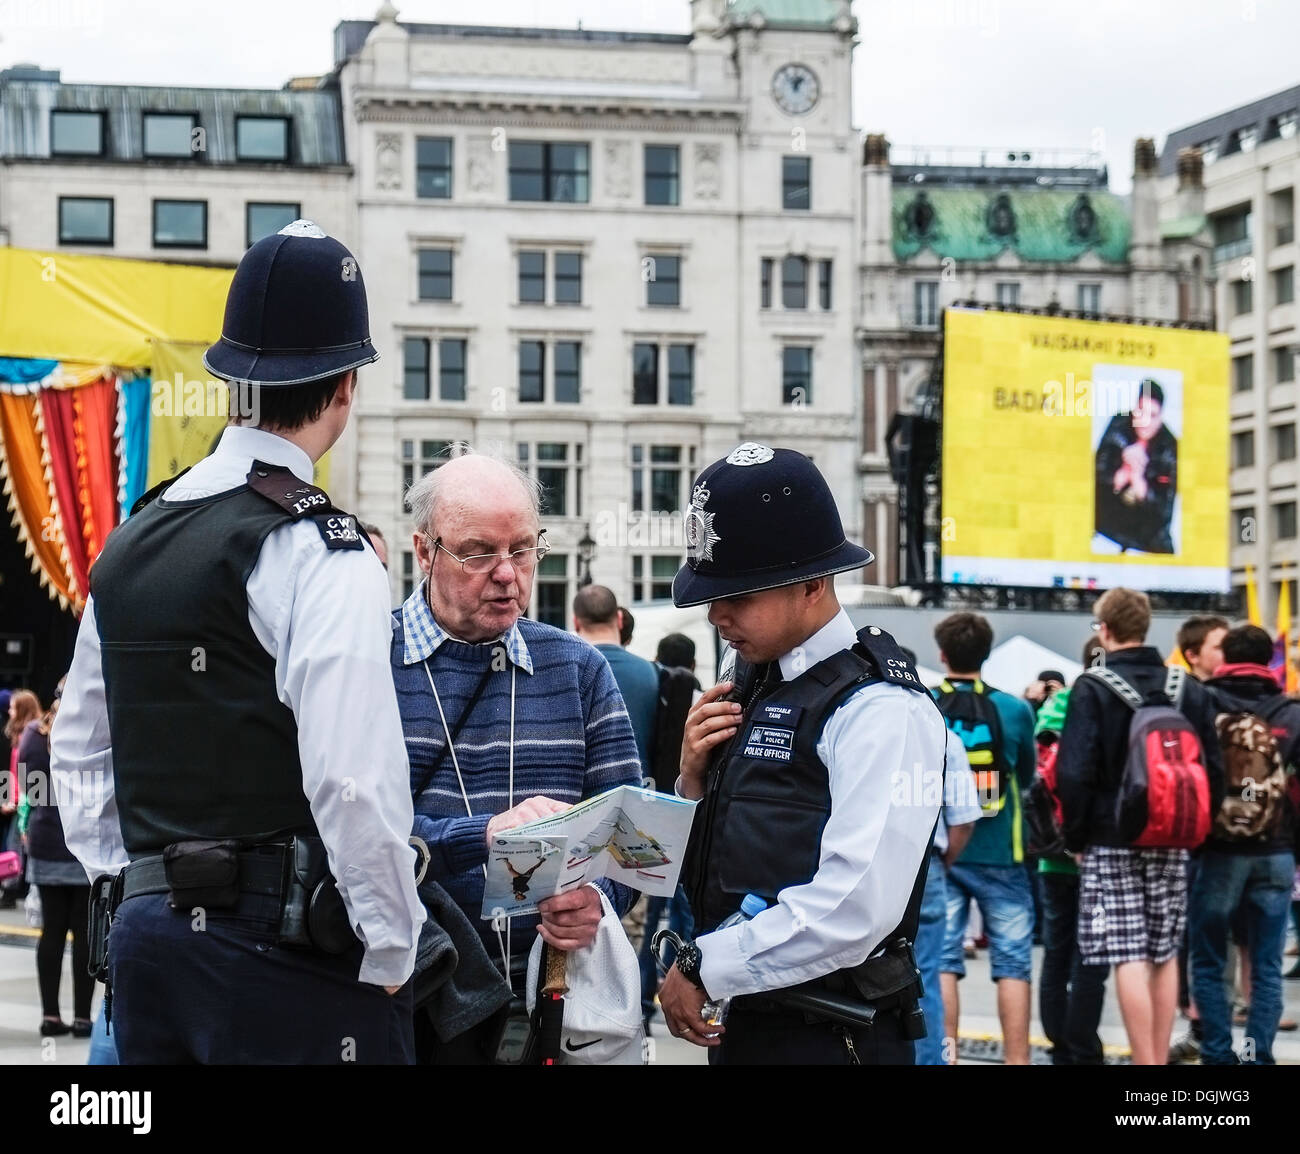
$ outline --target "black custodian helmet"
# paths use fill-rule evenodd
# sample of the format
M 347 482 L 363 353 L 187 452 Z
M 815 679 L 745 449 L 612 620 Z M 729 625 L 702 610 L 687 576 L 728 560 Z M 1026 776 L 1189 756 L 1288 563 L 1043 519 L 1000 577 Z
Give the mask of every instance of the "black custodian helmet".
M 228 381 L 253 382 L 269 387 L 298 385 L 321 380 L 377 360 L 379 355 L 370 341 L 366 292 L 358 263 L 346 247 L 326 234 L 310 220 L 298 220 L 253 245 L 242 258 L 230 286 L 220 340 L 205 352 L 202 363 L 212 374 Z
M 702 471 L 694 484 L 691 505 L 685 516 L 686 561 L 673 580 L 673 602 L 680 608 L 783 586 L 863 566 L 874 560 L 872 552 L 848 541 L 828 484 L 812 462 L 797 451 L 747 442 Z

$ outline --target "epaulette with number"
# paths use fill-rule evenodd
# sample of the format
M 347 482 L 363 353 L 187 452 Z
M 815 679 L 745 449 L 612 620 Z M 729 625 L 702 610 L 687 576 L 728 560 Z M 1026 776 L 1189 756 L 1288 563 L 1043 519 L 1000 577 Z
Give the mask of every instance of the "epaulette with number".
M 875 626 L 868 626 L 858 632 L 856 649 L 875 666 L 877 674 L 883 681 L 928 694 L 913 666 L 891 635 Z
M 355 517 L 336 508 L 327 494 L 315 485 L 301 481 L 290 469 L 255 460 L 246 480 L 252 489 L 282 509 L 295 520 L 309 519 L 314 522 L 327 548 L 333 550 L 359 550 L 365 547 L 364 535 Z

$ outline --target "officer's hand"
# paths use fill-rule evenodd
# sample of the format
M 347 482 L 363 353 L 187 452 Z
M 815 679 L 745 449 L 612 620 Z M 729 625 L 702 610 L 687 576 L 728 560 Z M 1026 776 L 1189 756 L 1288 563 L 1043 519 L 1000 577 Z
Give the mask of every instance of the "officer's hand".
M 725 1031 L 724 1027 L 707 1024 L 701 1016 L 701 1010 L 707 999 L 706 992 L 682 976 L 674 964 L 669 970 L 659 991 L 659 1001 L 671 1034 L 701 1047 L 712 1047 L 720 1044 L 721 1036 Z
M 393 986 L 385 986 L 384 988 L 386 993 L 391 996 L 396 994 L 403 987 L 399 985 Z
M 729 681 L 720 683 L 703 694 L 688 713 L 684 729 L 680 768 L 684 790 L 690 796 L 702 795 L 704 778 L 709 758 L 714 748 L 735 734 L 742 709 L 739 703 L 722 700 L 725 694 L 731 691 L 733 684 Z
M 572 808 L 570 804 L 560 802 L 544 796 L 534 796 L 495 816 L 489 821 L 486 831 L 486 841 L 490 845 L 496 835 L 516 827 Z
M 540 902 L 538 907 L 541 918 L 539 932 L 548 945 L 561 950 L 575 950 L 590 945 L 595 937 L 603 912 L 600 896 L 596 889 L 587 884 L 574 890 L 549 897 Z

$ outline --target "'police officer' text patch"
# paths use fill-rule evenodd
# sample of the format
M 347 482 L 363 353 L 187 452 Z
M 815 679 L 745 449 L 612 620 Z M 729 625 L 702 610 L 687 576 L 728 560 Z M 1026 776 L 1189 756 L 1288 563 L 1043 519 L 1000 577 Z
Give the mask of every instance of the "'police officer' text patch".
M 784 727 L 766 726 L 755 724 L 750 729 L 745 741 L 744 756 L 776 761 L 787 762 L 791 760 L 793 749 L 794 730 Z

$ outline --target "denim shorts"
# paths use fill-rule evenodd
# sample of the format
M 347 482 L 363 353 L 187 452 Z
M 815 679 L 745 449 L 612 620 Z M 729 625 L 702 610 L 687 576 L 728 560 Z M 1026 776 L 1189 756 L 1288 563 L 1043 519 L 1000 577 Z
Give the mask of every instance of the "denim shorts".
M 941 972 L 965 976 L 964 940 L 971 898 L 978 904 L 984 923 L 984 931 L 989 940 L 992 979 L 1010 978 L 1030 981 L 1032 976 L 1032 942 L 1034 919 L 1033 897 L 1025 866 L 963 865 L 959 863 L 949 868 L 947 878 L 947 912 Z

